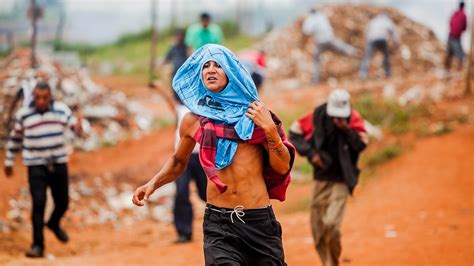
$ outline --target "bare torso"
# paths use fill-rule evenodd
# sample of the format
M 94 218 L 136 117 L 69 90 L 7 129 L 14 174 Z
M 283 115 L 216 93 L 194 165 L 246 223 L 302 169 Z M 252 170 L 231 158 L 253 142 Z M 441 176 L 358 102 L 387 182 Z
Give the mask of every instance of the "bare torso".
M 233 208 L 241 204 L 245 208 L 261 208 L 269 205 L 270 201 L 263 176 L 263 158 L 265 151 L 262 144 L 239 144 L 238 148 L 234 157 L 232 164 L 223 169 L 218 171 L 218 176 L 228 187 L 224 193 L 220 193 L 216 186 L 212 182 L 208 181 L 207 190 L 207 202 L 218 207 Z M 196 121 L 190 127 L 188 132 L 196 132 L 199 127 L 199 123 L 196 117 Z M 188 137 L 192 136 L 191 133 Z
M 259 208 L 268 206 L 270 202 L 263 176 L 263 162 L 264 150 L 262 145 L 240 144 L 238 148 L 233 161 L 231 165 L 219 171 L 218 175 L 222 182 L 228 186 L 227 190 L 221 194 L 212 182 L 208 182 L 207 191 L 207 200 L 210 204 L 221 207 L 229 208 L 233 208 L 238 205 L 242 205 L 246 208 Z
M 222 182 L 227 185 L 227 190 L 221 194 L 213 182 L 208 182 L 207 191 L 207 202 L 219 207 L 232 208 L 241 205 L 246 209 L 266 207 L 271 203 L 263 176 L 264 159 L 268 160 L 269 164 L 276 173 L 283 175 L 288 173 L 291 169 L 291 156 L 287 147 L 283 144 L 269 110 L 260 102 L 255 101 L 250 104 L 246 116 L 253 120 L 256 125 L 263 129 L 267 141 L 259 145 L 239 144 L 231 165 L 216 172 Z M 184 172 L 196 143 L 194 136 L 200 126 L 198 118 L 189 112 L 182 118 L 179 130 L 180 140 L 174 153 L 167 161 L 157 174 L 145 184 L 136 189 L 132 200 L 135 205 L 144 207 L 144 202 L 155 190 L 166 184 L 174 181 Z

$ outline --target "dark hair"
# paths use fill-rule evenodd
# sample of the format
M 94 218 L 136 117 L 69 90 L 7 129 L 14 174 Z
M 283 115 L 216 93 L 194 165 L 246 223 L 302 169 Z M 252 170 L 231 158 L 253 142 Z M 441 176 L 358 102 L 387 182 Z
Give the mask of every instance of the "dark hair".
M 203 12 L 202 14 L 201 12 L 200 19 L 203 20 L 210 20 L 211 18 L 209 14 L 210 13 Z
M 459 9 L 463 9 L 465 5 L 464 1 L 461 1 L 459 4 Z
M 40 81 L 40 83 L 39 81 L 35 87 L 35 90 L 49 90 L 47 91 L 51 92 L 51 89 L 48 83 L 44 81 Z
M 186 32 L 185 29 L 179 28 L 175 30 L 175 35 L 182 35 L 180 34 L 185 35 Z

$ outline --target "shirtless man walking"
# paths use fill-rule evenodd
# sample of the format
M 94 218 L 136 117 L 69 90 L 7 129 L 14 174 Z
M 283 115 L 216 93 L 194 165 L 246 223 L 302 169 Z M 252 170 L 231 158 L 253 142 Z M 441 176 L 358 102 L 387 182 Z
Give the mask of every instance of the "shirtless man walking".
M 196 142 L 200 142 L 200 161 L 210 182 L 207 187 L 207 202 L 203 224 L 205 265 L 285 265 L 281 234 L 281 226 L 276 219 L 270 204 L 270 198 L 284 200 L 286 190 L 291 178 L 289 174 L 294 161 L 295 149 L 287 140 L 279 120 L 258 98 L 255 86 L 251 78 L 231 51 L 220 45 L 211 44 L 198 49 L 181 67 L 173 81 L 173 87 L 183 102 L 191 111 L 183 119 L 179 129 L 181 139 L 174 153 L 156 175 L 144 185 L 137 188 L 133 196 L 133 203 L 138 206 L 142 206 L 152 193 L 162 186 L 175 180 L 184 171 Z

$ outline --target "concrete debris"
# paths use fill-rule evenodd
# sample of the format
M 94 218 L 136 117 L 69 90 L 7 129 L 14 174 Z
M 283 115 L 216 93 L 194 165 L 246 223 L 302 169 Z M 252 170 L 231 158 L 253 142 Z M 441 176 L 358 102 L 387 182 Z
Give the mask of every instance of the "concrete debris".
M 383 134 L 381 129 L 380 128 L 380 127 L 374 125 L 367 120 L 364 120 L 364 126 L 366 130 L 369 137 L 372 137 L 379 141 L 383 138 Z
M 395 23 L 402 40 L 398 49 L 392 46 L 391 61 L 393 77 L 416 73 L 425 73 L 441 66 L 444 53 L 444 44 L 439 41 L 430 29 L 410 19 L 394 8 L 365 5 L 345 5 L 332 4 L 322 6 L 321 10 L 326 13 L 337 37 L 357 48 L 361 55 L 365 49 L 365 30 L 371 17 L 384 12 L 388 14 Z M 305 17 L 298 17 L 294 23 L 286 27 L 277 29 L 268 34 L 257 47 L 265 51 L 267 58 L 267 71 L 269 80 L 276 80 L 295 79 L 305 82 L 310 82 L 313 65 L 312 53 L 315 48 L 313 43 L 303 43 L 302 23 Z M 331 52 L 322 54 L 322 77 L 326 80 L 332 77 L 338 80 L 345 79 L 356 79 L 361 61 L 361 57 L 350 57 Z M 376 54 L 369 72 L 369 76 L 376 76 L 377 70 L 381 67 L 374 67 L 381 62 L 380 55 Z
M 409 89 L 399 97 L 398 102 L 401 106 L 405 106 L 409 103 L 418 103 L 422 100 L 423 88 L 419 85 L 417 85 Z
M 383 87 L 383 98 L 386 100 L 391 100 L 395 98 L 396 96 L 396 88 L 393 83 L 389 83 Z
M 47 81 L 52 88 L 55 99 L 65 102 L 72 109 L 83 115 L 84 119 L 89 121 L 83 122 L 83 127 L 87 129 L 89 138 L 77 140 L 72 134 L 70 139 L 75 147 L 87 151 L 98 149 L 102 143 L 114 144 L 126 137 L 133 128 L 133 135 L 139 135 L 151 129 L 154 118 L 139 102 L 128 100 L 124 93 L 108 89 L 94 82 L 91 78 L 86 68 L 80 66 L 77 55 L 39 53 L 39 66 L 36 70 L 28 68 L 29 53 L 28 49 L 17 49 L 9 56 L 9 60 L 5 60 L 0 71 L 0 90 L 5 97 L 0 98 L 0 111 L 4 113 L 23 82 L 28 79 L 39 79 Z M 0 127 L 0 147 L 4 146 L 4 140 L 8 133 L 5 127 Z
M 444 94 L 446 90 L 446 86 L 442 83 L 438 83 L 432 87 L 429 92 L 429 97 L 432 101 L 437 102 L 441 101 L 443 98 Z

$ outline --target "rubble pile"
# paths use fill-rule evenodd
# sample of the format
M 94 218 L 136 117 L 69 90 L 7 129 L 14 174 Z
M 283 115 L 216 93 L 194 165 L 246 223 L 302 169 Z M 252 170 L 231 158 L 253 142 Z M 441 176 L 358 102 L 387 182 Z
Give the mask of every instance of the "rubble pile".
M 0 100 L 0 113 L 6 114 L 14 96 L 25 80 L 37 80 L 41 79 L 47 81 L 51 86 L 55 99 L 65 102 L 70 107 L 85 119 L 83 125 L 89 135 L 88 139 L 74 140 L 75 146 L 84 150 L 92 150 L 103 145 L 110 145 L 131 134 L 135 136 L 151 128 L 153 116 L 143 108 L 139 102 L 128 99 L 124 93 L 110 90 L 94 82 L 85 68 L 69 67 L 58 62 L 55 56 L 42 53 L 38 59 L 39 65 L 37 69 L 29 69 L 29 50 L 20 49 L 13 52 L 3 63 L 0 72 L 0 88 L 3 96 Z M 6 128 L 2 126 L 0 132 L 0 137 L 4 142 L 7 135 Z
M 397 77 L 411 73 L 425 73 L 442 67 L 444 46 L 436 37 L 430 29 L 410 19 L 394 8 L 372 6 L 368 5 L 325 5 L 320 8 L 329 18 L 336 37 L 350 44 L 358 49 L 360 56 L 352 57 L 338 54 L 331 51 L 322 55 L 322 78 L 327 80 L 356 79 L 357 75 L 366 44 L 365 39 L 365 30 L 371 17 L 384 12 L 390 16 L 396 25 L 401 41 L 400 45 L 396 48 L 391 44 L 391 58 L 392 74 Z M 279 80 L 285 79 L 292 80 L 310 81 L 313 66 L 312 53 L 315 48 L 314 42 L 303 43 L 302 23 L 305 17 L 300 17 L 290 26 L 271 32 L 259 45 L 266 53 L 268 79 Z M 382 61 L 381 53 L 376 53 L 371 63 L 369 77 L 384 74 L 381 67 Z
M 137 221 L 146 219 L 150 219 L 168 224 L 172 222 L 171 212 L 173 204 L 173 197 L 175 192 L 175 188 L 174 184 L 169 184 L 154 193 L 147 202 L 147 208 L 134 208 L 130 198 L 133 193 L 133 186 L 128 183 L 122 183 L 116 187 L 106 184 L 111 182 L 111 177 L 111 176 L 96 177 L 92 182 L 87 183 L 83 181 L 73 182 L 70 187 L 70 196 L 71 200 L 69 209 L 66 219 L 70 221 L 68 224 L 72 224 L 80 228 L 92 225 L 110 224 L 116 227 L 130 225 Z M 0 220 L 0 233 L 7 233 L 24 230 L 30 227 L 30 221 L 31 199 L 27 188 L 23 187 L 19 192 L 18 197 L 9 201 L 9 209 L 6 214 L 4 222 Z M 49 217 L 54 207 L 51 193 L 48 190 L 46 212 L 46 217 Z

